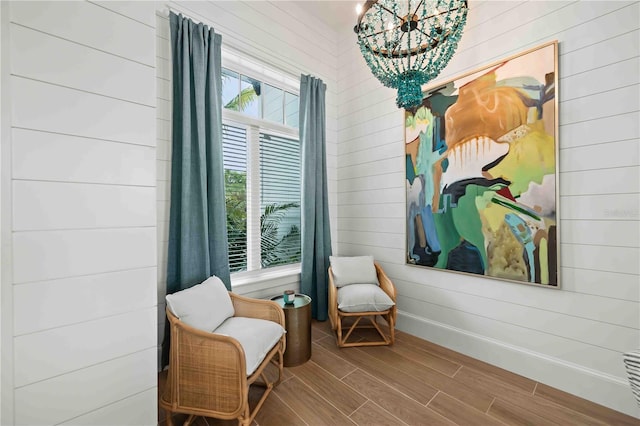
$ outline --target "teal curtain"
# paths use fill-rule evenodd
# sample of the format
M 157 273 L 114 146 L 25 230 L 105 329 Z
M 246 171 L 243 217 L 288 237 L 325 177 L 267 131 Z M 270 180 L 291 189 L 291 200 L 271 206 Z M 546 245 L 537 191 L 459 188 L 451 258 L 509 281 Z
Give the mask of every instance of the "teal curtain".
M 328 311 L 328 277 L 329 257 L 331 253 L 331 243 L 327 188 L 326 155 L 326 123 L 325 100 L 326 86 L 321 79 L 302 75 L 300 86 L 299 132 L 302 149 L 302 227 L 301 234 L 302 244 L 301 291 L 312 297 L 312 317 L 321 321 L 327 320 Z
M 183 290 L 203 281 L 213 275 L 218 276 L 230 290 L 230 271 L 228 261 L 228 245 L 225 202 L 222 141 L 222 108 L 221 36 L 205 25 L 197 24 L 181 15 L 170 13 L 170 23 L 173 66 L 173 107 L 172 130 L 171 193 L 167 275 L 167 294 Z M 168 351 L 168 340 L 166 332 L 162 352 Z

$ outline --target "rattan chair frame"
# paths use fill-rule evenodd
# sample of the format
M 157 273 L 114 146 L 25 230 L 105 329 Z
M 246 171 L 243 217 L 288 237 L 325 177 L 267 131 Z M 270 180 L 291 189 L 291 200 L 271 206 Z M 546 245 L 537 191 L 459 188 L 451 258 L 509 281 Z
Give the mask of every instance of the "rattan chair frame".
M 190 414 L 184 425 L 189 425 L 198 416 L 212 417 L 223 419 L 237 419 L 239 425 L 250 425 L 269 394 L 281 382 L 283 375 L 283 357 L 286 346 L 286 340 L 284 335 L 268 353 L 261 363 L 251 375 L 247 376 L 244 350 L 237 340 L 228 336 L 203 331 L 192 327 L 182 322 L 167 308 L 166 312 L 170 323 L 171 339 L 169 368 L 165 390 L 158 404 L 167 411 L 166 424 L 172 426 L 172 414 L 177 413 Z M 276 302 L 249 298 L 229 292 L 235 311 L 235 317 L 243 317 L 256 318 L 273 321 L 285 328 L 285 319 L 283 310 Z M 252 412 L 249 406 L 249 388 L 252 384 L 266 388 Z M 265 373 L 265 369 L 270 363 L 276 366 L 278 373 L 277 380 L 270 381 Z
M 337 295 L 338 289 L 335 284 L 332 270 L 330 266 L 328 269 L 329 281 L 328 295 L 329 311 L 329 318 L 333 329 L 336 334 L 337 344 L 340 347 L 373 346 L 392 345 L 395 340 L 395 326 L 397 311 L 396 305 L 385 311 L 347 312 L 341 311 L 338 307 Z M 396 303 L 396 290 L 394 285 L 377 262 L 374 263 L 380 288 Z M 348 341 L 354 331 L 361 329 L 375 329 L 380 337 L 380 340 L 374 340 Z M 378 317 L 386 321 L 389 330 L 387 334 L 381 329 L 378 323 Z M 342 322 L 349 317 L 355 320 L 350 325 Z M 368 324 L 360 324 L 363 319 L 367 320 Z

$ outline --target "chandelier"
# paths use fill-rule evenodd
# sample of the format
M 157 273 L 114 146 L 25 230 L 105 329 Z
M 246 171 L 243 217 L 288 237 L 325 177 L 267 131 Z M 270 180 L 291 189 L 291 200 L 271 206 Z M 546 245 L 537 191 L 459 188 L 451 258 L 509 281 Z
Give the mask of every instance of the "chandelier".
M 466 0 L 407 0 L 403 1 L 385 0 L 367 0 L 363 6 L 357 5 L 358 20 L 354 30 L 357 34 L 359 47 L 367 64 L 376 78 L 385 86 L 397 89 L 396 105 L 401 108 L 409 108 L 421 105 L 423 96 L 420 86 L 435 78 L 448 63 L 455 51 L 466 21 L 468 6 Z

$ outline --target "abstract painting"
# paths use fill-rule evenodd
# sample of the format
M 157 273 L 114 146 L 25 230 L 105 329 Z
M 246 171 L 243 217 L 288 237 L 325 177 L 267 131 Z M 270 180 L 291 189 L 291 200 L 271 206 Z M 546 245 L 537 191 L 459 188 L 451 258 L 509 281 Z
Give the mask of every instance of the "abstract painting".
M 406 226 L 406 262 L 410 264 L 524 283 L 558 288 L 557 173 L 557 42 L 554 41 L 492 64 L 439 85 L 423 90 L 424 98 L 421 105 L 405 112 L 406 184 L 407 221 Z

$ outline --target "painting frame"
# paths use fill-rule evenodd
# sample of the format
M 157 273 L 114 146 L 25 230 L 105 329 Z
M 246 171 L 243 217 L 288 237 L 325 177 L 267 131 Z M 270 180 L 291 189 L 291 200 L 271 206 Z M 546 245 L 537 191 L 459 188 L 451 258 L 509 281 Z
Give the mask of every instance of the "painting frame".
M 560 289 L 559 186 L 558 41 L 554 40 L 531 48 L 436 84 L 423 87 L 423 104 L 405 111 L 404 133 L 405 145 L 405 202 L 406 208 L 405 261 L 407 265 L 546 288 Z

